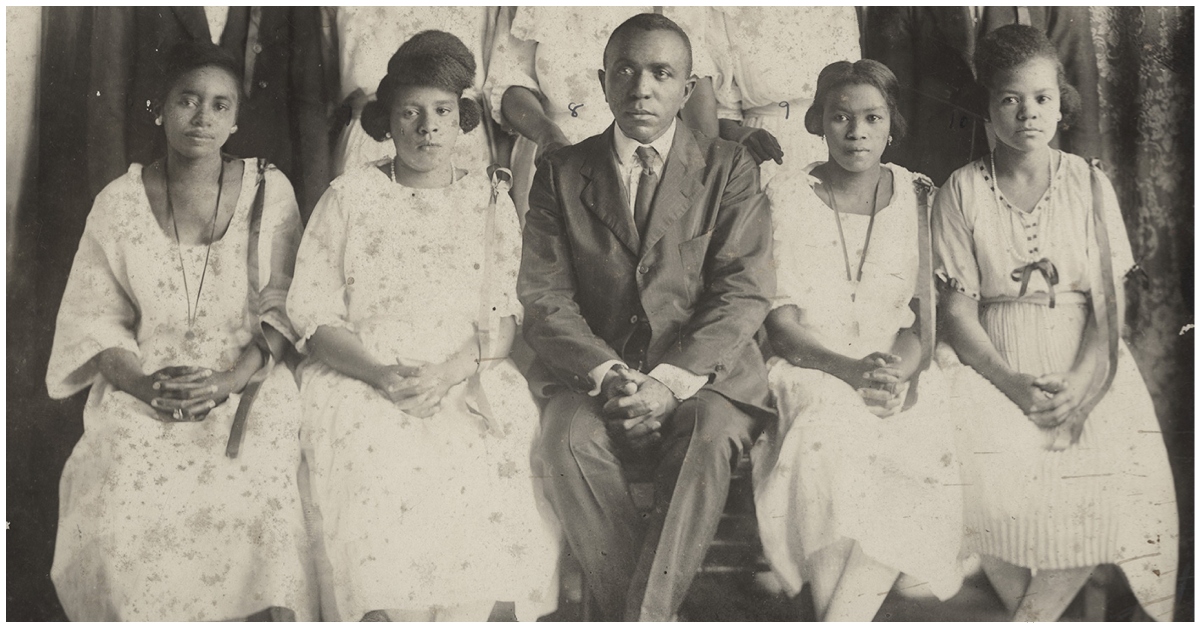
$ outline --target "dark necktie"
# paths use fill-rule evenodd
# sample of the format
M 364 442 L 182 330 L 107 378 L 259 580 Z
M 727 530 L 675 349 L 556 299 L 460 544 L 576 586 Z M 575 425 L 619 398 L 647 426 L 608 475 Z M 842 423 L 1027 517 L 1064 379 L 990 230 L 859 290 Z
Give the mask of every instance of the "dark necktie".
M 651 146 L 639 146 L 636 150 L 636 154 L 642 167 L 642 172 L 639 180 L 634 207 L 634 216 L 639 235 L 643 235 L 647 227 L 651 208 L 651 203 L 659 181 L 658 170 L 659 157 L 658 152 Z

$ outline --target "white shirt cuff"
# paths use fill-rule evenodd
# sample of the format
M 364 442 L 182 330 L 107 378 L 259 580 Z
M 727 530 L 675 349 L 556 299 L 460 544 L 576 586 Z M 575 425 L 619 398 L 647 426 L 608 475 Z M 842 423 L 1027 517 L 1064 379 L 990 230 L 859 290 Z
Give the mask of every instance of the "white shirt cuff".
M 590 371 L 589 375 L 594 384 L 593 389 L 588 392 L 589 396 L 598 396 L 601 391 L 604 378 L 608 371 L 614 366 L 619 364 L 624 365 L 623 361 L 617 360 L 609 360 L 599 365 Z
M 648 375 L 667 386 L 678 400 L 684 400 L 694 396 L 708 381 L 708 377 L 695 374 L 685 369 L 664 363 L 655 367 Z

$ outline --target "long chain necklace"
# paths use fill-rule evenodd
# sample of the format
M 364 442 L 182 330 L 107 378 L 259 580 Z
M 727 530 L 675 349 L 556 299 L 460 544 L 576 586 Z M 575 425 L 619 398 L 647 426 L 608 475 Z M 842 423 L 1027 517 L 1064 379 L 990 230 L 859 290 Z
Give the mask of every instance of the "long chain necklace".
M 872 198 L 872 208 L 863 247 L 856 274 L 852 277 L 847 245 L 833 189 L 828 180 L 824 181 L 825 186 L 830 199 L 830 204 L 836 219 L 844 261 L 847 281 L 852 282 L 851 302 L 856 301 L 857 290 L 862 279 L 863 272 L 878 207 L 878 196 L 883 174 L 881 169 Z
M 173 208 L 168 160 L 164 160 L 164 173 L 166 185 L 166 191 L 167 211 L 172 223 L 183 280 L 188 311 L 187 318 L 189 330 L 184 335 L 189 341 L 195 337 L 192 329 L 199 313 L 199 306 L 215 234 L 215 228 L 219 211 L 223 188 L 224 168 L 224 161 L 221 162 L 218 177 L 218 191 L 210 227 L 210 236 L 207 243 L 204 264 L 195 300 L 194 309 L 187 279 L 188 275 L 184 262 L 181 243 L 176 220 Z
M 1048 188 L 1042 199 L 1037 204 L 1041 205 L 1045 201 L 1046 211 L 1031 225 L 1037 229 L 1032 236 L 1027 236 L 1028 241 L 1036 240 L 1035 253 L 1032 257 L 1024 253 L 1025 249 L 1014 242 L 1015 236 L 1010 228 L 1007 247 L 1009 253 L 1019 260 L 1028 264 L 1036 262 L 1044 256 L 1038 253 L 1045 253 L 1045 242 L 1041 237 L 1045 224 L 1049 221 L 1052 197 L 1051 191 L 1054 185 L 1054 172 L 1053 159 L 1048 159 L 1049 178 Z M 994 199 L 998 212 L 1003 216 L 1005 206 L 1019 213 L 1021 217 L 1028 215 L 1010 204 L 1001 195 L 993 150 L 990 154 L 991 184 Z M 1025 227 L 1023 218 L 1021 226 Z

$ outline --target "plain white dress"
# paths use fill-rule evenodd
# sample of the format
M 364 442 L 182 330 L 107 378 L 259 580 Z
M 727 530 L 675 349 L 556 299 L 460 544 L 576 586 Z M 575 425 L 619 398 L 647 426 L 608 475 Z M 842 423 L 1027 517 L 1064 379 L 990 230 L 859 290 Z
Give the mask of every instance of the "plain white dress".
M 1153 404 L 1133 358 L 1122 340 L 1115 380 L 1104 398 L 1089 415 L 1078 444 L 1058 452 L 1046 450 L 1047 433 L 1031 422 L 1006 396 L 973 369 L 960 364 L 952 349 L 938 354 L 957 394 L 971 409 L 963 415 L 967 549 L 1031 569 L 1063 569 L 1110 563 L 1120 565 L 1144 609 L 1154 618 L 1169 619 L 1173 613 L 1178 555 L 1178 519 L 1173 481 Z M 1014 370 L 1035 375 L 1068 371 L 1074 363 L 1090 313 L 1089 296 L 1099 277 L 1098 249 L 1094 236 L 1090 165 L 1080 157 L 1057 151 L 1051 186 L 1032 212 L 1022 213 L 997 197 L 986 157 L 954 172 L 935 201 L 934 224 L 939 276 L 953 289 L 980 302 L 980 322 L 994 346 Z M 1121 279 L 1134 263 L 1113 186 L 1103 177 L 1102 192 L 1115 278 Z M 1057 268 L 1056 305 L 1048 307 L 1048 287 L 1041 273 L 1033 273 L 1025 297 L 1019 297 L 1020 283 L 1010 276 L 1014 270 L 1045 256 Z
M 959 560 L 962 520 L 960 468 L 954 445 L 954 415 L 944 402 L 949 396 L 936 365 L 919 376 L 919 400 L 910 409 L 882 420 L 869 412 L 860 396 L 848 383 L 821 371 L 796 367 L 778 356 L 769 360 L 769 386 L 779 414 L 778 426 L 767 430 L 753 449 L 756 512 L 765 554 L 789 595 L 796 595 L 821 562 L 808 560 L 818 551 L 842 539 L 856 540 L 866 556 L 927 583 L 941 600 L 954 596 L 962 582 Z M 813 191 L 820 182 L 809 174 L 815 163 L 795 175 L 781 174 L 766 190 L 772 202 L 778 286 L 777 307 L 791 304 L 801 308 L 824 346 L 843 354 L 862 358 L 875 351 L 889 351 L 898 331 L 913 325 L 915 316 L 909 305 L 918 287 L 918 202 L 914 186 L 918 176 L 895 165 L 884 165 L 894 175 L 894 192 L 889 204 L 878 212 L 856 300 L 851 300 L 853 285 L 847 279 L 834 213 Z M 841 214 L 852 265 L 856 269 L 870 216 Z

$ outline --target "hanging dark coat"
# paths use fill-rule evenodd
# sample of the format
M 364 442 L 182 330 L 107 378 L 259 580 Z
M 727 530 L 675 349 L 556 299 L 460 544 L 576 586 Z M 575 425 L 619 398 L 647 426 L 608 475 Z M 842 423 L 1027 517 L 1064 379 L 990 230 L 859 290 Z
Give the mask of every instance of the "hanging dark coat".
M 239 110 L 238 129 L 223 149 L 236 157 L 264 157 L 290 177 L 305 218 L 329 182 L 329 151 L 327 131 L 327 98 L 321 49 L 321 16 L 318 8 L 232 7 L 219 44 L 244 63 L 243 99 Z M 131 162 L 147 163 L 165 154 L 165 138 L 161 128 L 155 125 L 153 104 L 161 91 L 166 55 L 175 44 L 190 40 L 212 40 L 203 7 L 136 7 L 100 8 L 94 9 L 87 116 L 89 183 L 93 194 L 125 172 Z

